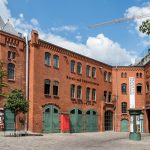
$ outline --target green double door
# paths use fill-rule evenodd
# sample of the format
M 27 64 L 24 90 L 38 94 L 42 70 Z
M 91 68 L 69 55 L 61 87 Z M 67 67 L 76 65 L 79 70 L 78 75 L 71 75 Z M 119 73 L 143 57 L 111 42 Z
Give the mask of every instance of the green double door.
M 15 129 L 15 117 L 13 112 L 9 109 L 5 109 L 4 114 L 4 121 L 5 131 L 14 131 Z
M 97 112 L 93 110 L 88 110 L 86 113 L 86 130 L 84 131 L 91 132 L 98 131 L 98 119 Z
M 77 108 L 75 108 L 71 110 L 69 114 L 70 116 L 70 132 L 73 133 L 83 132 L 83 114 L 81 110 Z
M 47 105 L 47 107 L 46 105 L 44 109 L 43 120 L 43 128 L 45 133 L 56 133 L 60 132 L 60 110 L 55 106 L 51 105 Z
M 128 132 L 128 120 L 124 119 L 122 120 L 121 121 L 121 131 L 124 132 Z

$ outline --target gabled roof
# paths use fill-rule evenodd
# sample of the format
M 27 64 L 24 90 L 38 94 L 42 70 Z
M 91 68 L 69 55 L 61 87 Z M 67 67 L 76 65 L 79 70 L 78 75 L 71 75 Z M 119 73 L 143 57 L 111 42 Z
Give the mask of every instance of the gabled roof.
M 0 31 L 3 31 L 10 34 L 20 37 L 22 37 L 22 35 L 18 33 L 10 22 L 9 19 L 5 25 L 5 23 L 0 15 Z
M 14 28 L 10 23 L 8 19 L 7 23 L 3 26 L 3 29 L 1 30 L 11 34 L 18 36 L 19 36 L 19 35 Z

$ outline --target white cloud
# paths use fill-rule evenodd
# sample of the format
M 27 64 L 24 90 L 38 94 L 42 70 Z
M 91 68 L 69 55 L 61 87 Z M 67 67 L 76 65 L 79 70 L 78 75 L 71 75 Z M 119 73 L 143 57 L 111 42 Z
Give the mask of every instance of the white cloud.
M 5 22 L 11 17 L 10 11 L 7 7 L 8 3 L 7 0 L 0 0 L 0 14 L 2 18 L 3 18 Z
M 65 26 L 55 27 L 51 27 L 50 29 L 51 31 L 60 32 L 65 31 L 69 32 L 73 32 L 77 30 L 77 27 L 72 25 L 63 25 Z
M 124 15 L 126 16 L 124 17 L 128 17 L 141 16 L 146 16 L 148 17 L 144 17 L 139 19 L 134 19 L 135 25 L 136 23 L 135 29 L 140 37 L 142 37 L 146 36 L 146 35 L 140 32 L 139 31 L 139 26 L 143 23 L 141 22 L 147 19 L 150 19 L 150 3 L 146 3 L 141 7 L 133 6 L 127 9 Z
M 71 50 L 78 53 L 95 59 L 106 63 L 108 64 L 117 65 L 126 65 L 132 63 L 134 63 L 135 58 L 137 58 L 137 56 L 133 53 L 129 52 L 128 53 L 126 49 L 121 48 L 119 44 L 114 42 L 102 34 L 100 34 L 95 37 L 89 37 L 87 40 L 86 44 L 79 44 L 69 41 L 66 39 L 59 36 L 54 35 L 50 33 L 48 33 L 48 34 L 41 31 L 40 32 L 40 38 L 44 39 L 52 43 L 60 46 Z
M 22 12 L 19 16 L 19 17 L 23 19 L 24 16 Z
M 82 36 L 80 35 L 75 36 L 75 38 L 80 42 L 82 40 Z
M 123 65 L 130 64 L 136 56 L 135 54 L 130 52 L 130 53 L 125 49 L 120 46 L 117 42 L 114 42 L 110 39 L 106 37 L 102 34 L 99 34 L 95 37 L 88 37 L 88 38 L 85 44 L 81 43 L 76 43 L 66 39 L 58 35 L 54 34 L 50 32 L 45 32 L 37 25 L 39 25 L 38 20 L 34 19 L 36 18 L 31 19 L 31 23 L 27 22 L 24 17 L 22 13 L 21 13 L 19 18 L 17 18 L 11 17 L 11 15 L 10 11 L 7 7 L 7 0 L 1 0 L 0 3 L 0 14 L 2 14 L 2 18 L 11 18 L 11 20 L 17 31 L 23 33 L 23 34 L 28 33 L 33 29 L 35 29 L 39 31 L 40 38 L 45 40 L 49 42 L 65 48 L 69 49 L 73 51 L 92 58 L 106 63 L 108 64 L 117 65 Z M 63 26 L 55 28 L 51 28 L 51 31 L 64 31 L 73 32 L 77 30 L 77 26 L 73 26 L 69 25 L 71 26 Z M 75 37 L 78 39 L 81 39 L 81 35 Z
M 32 24 L 36 26 L 37 25 L 39 24 L 37 19 L 33 18 L 32 17 L 31 22 Z

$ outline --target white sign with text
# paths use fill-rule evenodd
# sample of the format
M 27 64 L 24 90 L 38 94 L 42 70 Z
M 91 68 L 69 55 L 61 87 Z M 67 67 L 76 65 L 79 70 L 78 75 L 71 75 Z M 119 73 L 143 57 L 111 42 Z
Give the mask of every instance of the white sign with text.
M 129 96 L 130 104 L 130 108 L 135 108 L 135 77 L 129 77 Z

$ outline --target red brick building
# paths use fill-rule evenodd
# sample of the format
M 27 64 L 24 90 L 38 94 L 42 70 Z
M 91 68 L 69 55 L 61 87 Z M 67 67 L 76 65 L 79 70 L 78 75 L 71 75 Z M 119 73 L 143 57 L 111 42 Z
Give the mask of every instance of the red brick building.
M 47 42 L 40 39 L 37 31 L 33 30 L 31 33 L 31 38 L 29 42 L 29 75 L 28 73 L 29 85 L 28 89 L 29 95 L 29 111 L 27 119 L 29 131 L 38 132 L 85 132 L 113 130 L 116 131 L 130 131 L 130 117 L 128 111 L 133 105 L 135 109 L 141 110 L 140 119 L 140 132 L 150 132 L 150 114 L 149 107 L 150 109 L 149 84 L 149 62 L 143 65 L 129 66 L 112 66 L 78 54 L 53 44 Z M 0 59 L 5 62 L 5 67 L 9 74 L 9 64 L 13 64 L 10 74 L 6 80 L 10 88 L 4 89 L 7 90 L 17 88 L 22 89 L 25 93 L 26 73 L 26 44 L 25 39 L 15 32 L 10 33 L 6 30 L 0 30 Z M 131 98 L 131 85 L 130 81 L 131 77 L 134 81 L 134 98 Z M 1 98 L 1 109 L 3 112 L 3 102 Z
M 22 34 L 18 34 L 10 23 L 9 21 L 5 24 L 2 19 L 0 16 L 0 19 L 0 59 L 3 63 L 4 61 L 4 70 L 8 71 L 7 72 L 7 78 L 4 79 L 4 81 L 7 85 L 7 87 L 2 89 L 2 92 L 7 93 L 8 93 L 12 90 L 17 88 L 22 90 L 25 94 L 25 76 L 26 58 L 26 52 L 25 47 L 26 49 L 26 44 L 25 39 L 20 35 Z M 1 131 L 3 127 L 4 109 L 5 100 L 0 97 L 0 128 Z

